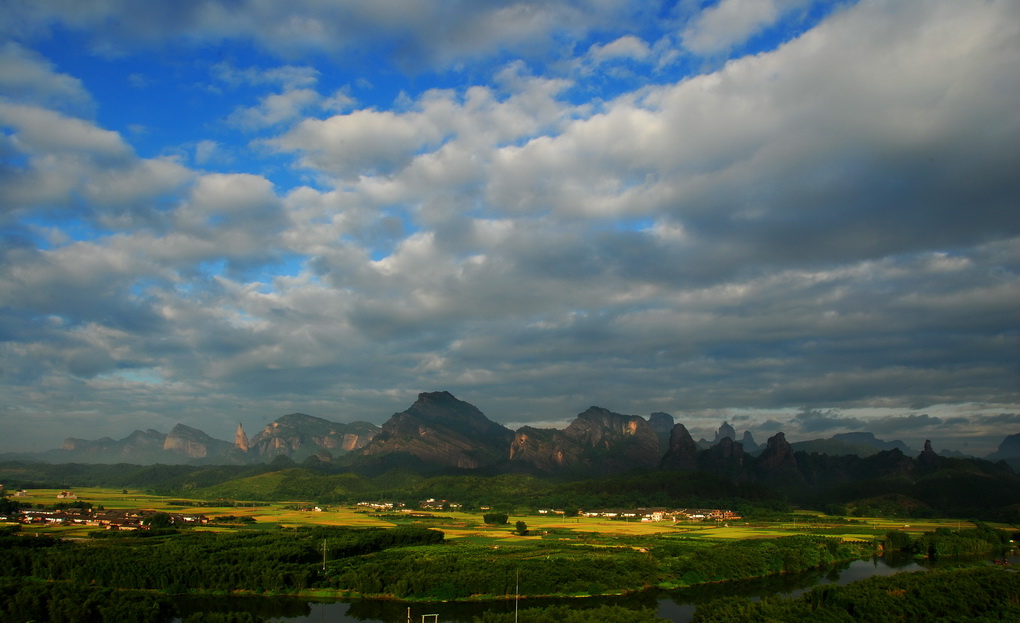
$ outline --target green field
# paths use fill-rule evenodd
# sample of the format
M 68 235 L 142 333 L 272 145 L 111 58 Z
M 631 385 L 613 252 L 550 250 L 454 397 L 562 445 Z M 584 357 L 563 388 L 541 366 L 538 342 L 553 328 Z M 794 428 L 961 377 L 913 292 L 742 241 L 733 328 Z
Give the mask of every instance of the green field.
M 31 489 L 21 501 L 50 508 L 58 502 L 87 502 L 107 510 L 148 510 L 187 514 L 201 514 L 211 518 L 229 515 L 254 517 L 256 527 L 344 526 L 349 527 L 392 527 L 398 525 L 416 525 L 443 531 L 448 540 L 476 543 L 532 543 L 544 540 L 555 540 L 562 543 L 597 544 L 622 539 L 629 543 L 654 535 L 674 535 L 714 541 L 773 538 L 795 535 L 834 537 L 850 541 L 869 541 L 882 538 L 889 530 L 900 530 L 916 536 L 943 527 L 957 529 L 974 527 L 972 522 L 953 519 L 925 519 L 905 524 L 903 520 L 865 517 L 848 520 L 805 511 L 797 511 L 793 521 L 771 522 L 657 522 L 621 521 L 579 516 L 570 518 L 551 514 L 511 515 L 506 525 L 485 525 L 481 513 L 452 511 L 422 512 L 376 512 L 348 506 L 325 506 L 313 511 L 314 503 L 306 500 L 286 500 L 271 502 L 226 501 L 221 507 L 210 501 L 153 495 L 133 489 L 75 488 L 76 500 L 58 500 L 59 489 Z M 23 527 L 25 531 L 76 537 L 104 529 L 99 527 L 40 525 Z M 238 528 L 213 524 L 195 528 L 199 530 L 232 531 Z M 529 535 L 516 535 L 512 530 L 517 521 L 525 521 Z

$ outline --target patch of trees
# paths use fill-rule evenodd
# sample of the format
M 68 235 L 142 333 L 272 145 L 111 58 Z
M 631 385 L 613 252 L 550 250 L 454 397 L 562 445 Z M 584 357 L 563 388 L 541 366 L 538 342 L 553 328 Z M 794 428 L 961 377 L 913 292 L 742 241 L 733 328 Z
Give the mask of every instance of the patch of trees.
M 872 544 L 844 542 L 838 539 L 804 535 L 770 539 L 750 539 L 734 541 L 692 551 L 669 551 L 668 547 L 653 548 L 653 553 L 658 552 L 668 573 L 667 583 L 673 586 L 689 586 L 701 583 L 760 577 L 783 573 L 792 573 L 825 567 L 841 561 L 854 560 L 870 556 L 873 552 Z
M 1020 574 L 991 566 L 962 569 L 907 573 L 884 577 L 878 576 L 845 585 L 827 585 L 814 588 L 799 598 L 770 597 L 757 602 L 739 598 L 724 598 L 699 606 L 694 616 L 695 623 L 742 623 L 758 621 L 876 623 L 891 621 L 1020 621 Z
M 896 530 L 887 533 L 885 539 L 885 548 L 894 551 L 908 552 L 933 559 L 965 557 L 984 554 L 1000 550 L 1008 544 L 1010 537 L 1009 532 L 992 528 L 980 523 L 976 527 L 960 530 L 953 530 L 949 528 L 939 528 L 932 532 L 928 532 L 914 539 L 907 533 Z
M 26 509 L 31 507 L 31 504 L 21 502 L 17 500 L 11 499 L 4 497 L 0 497 L 0 515 L 7 515 L 15 513 L 22 509 Z
M 516 594 L 535 596 L 584 596 L 640 590 L 654 585 L 659 575 L 659 567 L 653 558 L 630 547 L 595 547 L 546 544 L 521 546 L 479 547 L 457 543 L 443 548 L 415 548 L 390 549 L 369 556 L 344 558 L 329 566 L 329 581 L 332 588 L 363 596 L 387 596 L 411 600 L 453 600 L 480 597 L 499 598 Z
M 719 543 L 667 537 L 645 537 L 645 547 L 628 546 L 623 540 L 619 546 L 590 547 L 547 541 L 520 546 L 476 547 L 460 542 L 441 549 L 391 549 L 370 556 L 345 558 L 330 565 L 329 586 L 358 596 L 385 596 L 417 600 L 453 600 L 483 597 L 497 598 L 514 594 L 533 596 L 574 596 L 608 594 L 641 590 L 652 586 L 673 587 L 805 571 L 873 555 L 871 543 L 843 543 L 838 539 L 804 536 Z
M 837 514 L 914 518 L 943 517 L 973 517 L 988 521 L 1015 523 L 1020 521 L 1020 477 L 1004 464 L 974 459 L 949 459 L 942 457 L 936 466 L 922 469 L 911 459 L 898 451 L 887 451 L 862 459 L 854 456 L 834 457 L 796 453 L 797 461 L 807 476 L 808 485 L 792 485 L 781 490 L 795 503 L 807 508 L 841 510 Z
M 605 605 L 587 609 L 560 605 L 541 608 L 526 608 L 517 613 L 486 613 L 473 619 L 475 623 L 512 623 L 520 618 L 531 623 L 588 623 L 595 621 L 602 623 L 668 623 L 668 620 L 657 616 L 655 610 L 650 608 L 634 609 L 618 606 Z
M 25 577 L 76 584 L 159 591 L 176 594 L 192 591 L 231 591 L 240 589 L 258 592 L 292 592 L 310 587 L 320 580 L 323 544 L 331 557 L 356 556 L 391 548 L 440 544 L 444 539 L 442 532 L 413 527 L 386 529 L 363 529 L 318 527 L 309 529 L 241 532 L 230 534 L 191 532 L 154 537 L 100 538 L 86 544 L 60 541 L 44 537 L 0 536 L 0 544 L 5 554 L 0 576 Z
M 0 621 L 59 621 L 63 623 L 167 623 L 174 618 L 174 608 L 168 596 L 144 591 L 127 591 L 84 584 L 44 582 L 32 579 L 0 577 Z

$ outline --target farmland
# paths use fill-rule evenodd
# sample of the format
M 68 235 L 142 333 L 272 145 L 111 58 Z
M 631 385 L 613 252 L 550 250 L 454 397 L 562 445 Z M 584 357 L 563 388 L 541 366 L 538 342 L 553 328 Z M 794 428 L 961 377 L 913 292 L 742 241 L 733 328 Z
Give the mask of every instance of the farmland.
M 915 536 L 941 528 L 959 529 L 973 527 L 973 522 L 954 519 L 905 520 L 874 517 L 841 518 L 808 511 L 797 511 L 784 521 L 683 522 L 663 521 L 656 522 L 612 520 L 601 518 L 534 513 L 510 515 L 506 526 L 483 524 L 481 512 L 404 510 L 400 511 L 370 511 L 354 506 L 319 506 L 308 500 L 261 501 L 188 499 L 177 496 L 156 495 L 137 490 L 84 487 L 73 489 L 76 501 L 111 510 L 143 510 L 172 513 L 202 515 L 212 519 L 225 516 L 246 516 L 255 520 L 243 529 L 258 528 L 328 526 L 389 528 L 401 525 L 414 525 L 441 530 L 449 541 L 463 540 L 478 544 L 489 542 L 526 544 L 544 540 L 589 544 L 594 542 L 609 543 L 615 540 L 638 541 L 643 537 L 669 535 L 713 541 L 772 538 L 795 535 L 830 537 L 851 541 L 872 541 L 883 538 L 889 530 L 899 530 Z M 27 532 L 38 532 L 70 537 L 81 537 L 103 529 L 95 526 L 63 525 L 25 526 Z M 62 489 L 32 489 L 20 502 L 52 507 Z M 214 523 L 194 529 L 214 531 L 234 531 L 242 528 Z M 528 535 L 514 534 L 513 527 L 516 521 L 524 521 L 528 528 Z
M 30 488 L 7 500 L 32 509 L 31 521 L 0 529 L 8 561 L 0 581 L 8 609 L 24 619 L 44 617 L 45 593 L 69 607 L 84 600 L 120 614 L 118 620 L 167 621 L 134 611 L 173 613 L 180 595 L 287 595 L 318 599 L 367 599 L 409 602 L 488 602 L 520 597 L 572 598 L 645 594 L 651 590 L 675 590 L 736 580 L 822 571 L 875 555 L 887 548 L 910 549 L 920 555 L 958 556 L 992 551 L 1006 543 L 1006 527 L 948 519 L 911 520 L 858 517 L 850 519 L 806 511 L 790 512 L 778 520 L 680 521 L 617 520 L 549 511 L 490 513 L 443 504 L 438 508 L 369 507 L 344 504 L 331 505 L 306 499 L 267 501 L 159 495 L 132 488 L 81 487 L 72 489 Z M 99 518 L 129 518 L 130 523 L 103 525 Z

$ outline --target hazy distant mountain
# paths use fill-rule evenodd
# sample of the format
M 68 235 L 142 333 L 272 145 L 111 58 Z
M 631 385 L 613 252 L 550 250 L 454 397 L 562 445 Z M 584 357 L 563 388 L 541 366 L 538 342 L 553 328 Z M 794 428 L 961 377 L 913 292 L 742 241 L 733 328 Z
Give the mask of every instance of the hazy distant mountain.
M 755 442 L 750 431 L 745 431 L 740 442 L 746 452 L 753 454 L 757 454 L 758 451 L 764 449 Z
M 993 461 L 1003 460 L 1015 470 L 1020 471 L 1020 433 L 1005 437 L 996 451 L 989 455 L 987 459 Z
M 202 431 L 178 423 L 168 435 L 152 429 L 141 431 L 137 430 L 127 437 L 117 440 L 107 437 L 96 440 L 72 438 L 65 439 L 61 448 L 33 456 L 52 462 L 110 463 L 134 463 L 138 464 L 161 463 L 173 464 L 197 462 L 237 462 L 229 456 L 234 444 L 213 438 Z
M 478 409 L 469 403 L 458 400 L 448 392 L 420 393 L 417 400 L 407 411 L 394 414 L 382 427 L 380 432 L 358 453 L 364 457 L 402 457 L 441 466 L 471 469 L 495 465 L 505 460 L 514 433 L 503 426 L 490 420 Z
M 116 440 L 107 437 L 97 440 L 88 440 L 72 438 L 65 439 L 60 449 L 46 454 L 54 460 L 65 462 L 105 463 L 126 462 L 156 462 L 165 455 L 163 448 L 167 435 L 150 428 L 144 431 L 136 430 L 124 439 Z
M 869 432 L 839 433 L 830 438 L 796 442 L 791 444 L 794 450 L 799 452 L 825 454 L 831 456 L 854 455 L 862 457 L 867 457 L 882 451 L 896 449 L 907 455 L 912 455 L 916 453 L 899 440 L 888 442 L 876 438 L 874 434 Z
M 667 413 L 653 413 L 648 419 L 635 415 L 623 415 L 594 405 L 580 414 L 564 429 L 542 429 L 526 426 L 514 432 L 487 418 L 479 409 L 445 391 L 424 393 L 407 410 L 395 414 L 381 427 L 366 422 L 340 423 L 301 413 L 283 415 L 249 438 L 239 424 L 233 443 L 213 438 L 200 430 L 179 423 L 167 435 L 155 430 L 135 431 L 125 439 L 66 439 L 60 449 L 38 454 L 4 455 L 4 459 L 33 459 L 56 463 L 223 464 L 263 463 L 282 456 L 298 461 L 314 456 L 324 461 L 339 459 L 337 467 L 373 471 L 404 467 L 438 472 L 452 468 L 534 472 L 546 474 L 598 476 L 637 470 L 703 471 L 739 482 L 766 484 L 778 487 L 804 482 L 807 486 L 824 486 L 863 479 L 938 472 L 947 469 L 995 470 L 946 451 L 936 456 L 928 443 L 918 456 L 901 441 L 882 441 L 869 432 L 844 433 L 825 439 L 788 443 L 781 432 L 759 447 L 747 431 L 738 443 L 734 428 L 724 421 L 714 436 L 716 443 L 694 442 L 686 428 Z M 1005 460 L 1015 470 L 1020 470 L 1020 434 L 1006 437 L 989 461 Z
M 879 450 L 887 450 L 898 449 L 908 455 L 916 454 L 916 451 L 908 447 L 904 442 L 897 440 L 887 442 L 876 438 L 874 434 L 870 432 L 852 432 L 836 434 L 832 437 L 833 439 L 850 443 L 871 446 Z
M 712 441 L 709 441 L 703 438 L 698 440 L 697 444 L 700 448 L 705 449 L 715 447 L 724 439 L 729 439 L 732 441 L 737 441 L 737 435 L 735 429 L 726 421 L 724 421 L 716 432 Z
M 218 464 L 232 464 L 267 461 L 276 456 L 283 455 L 298 460 L 323 452 L 326 458 L 342 455 L 360 449 L 380 431 L 379 427 L 365 422 L 342 424 L 303 414 L 288 414 L 271 423 L 249 441 L 240 425 L 233 443 L 212 437 L 203 431 L 179 423 L 167 434 L 151 429 L 143 431 L 136 430 L 126 438 L 117 440 L 107 437 L 96 440 L 69 438 L 64 441 L 61 448 L 42 453 L 6 455 L 12 458 L 40 460 L 57 463 L 79 462 L 84 463 L 182 464 L 187 463 Z

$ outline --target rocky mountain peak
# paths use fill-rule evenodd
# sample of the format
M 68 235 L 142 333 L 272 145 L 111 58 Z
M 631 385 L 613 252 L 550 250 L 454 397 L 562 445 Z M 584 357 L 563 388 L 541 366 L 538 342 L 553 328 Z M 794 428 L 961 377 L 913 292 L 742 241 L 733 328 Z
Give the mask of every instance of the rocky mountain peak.
M 519 465 L 529 465 L 542 471 L 554 471 L 565 466 L 573 471 L 595 474 L 617 473 L 636 468 L 654 468 L 659 461 L 659 441 L 649 422 L 640 416 L 619 414 L 604 408 L 593 406 L 578 415 L 564 430 L 523 428 L 518 431 L 511 447 L 510 459 Z
M 718 443 L 698 453 L 698 469 L 739 481 L 747 481 L 749 477 L 747 462 L 748 457 L 741 445 L 729 437 L 722 437 Z
M 766 447 L 758 458 L 757 464 L 759 468 L 772 472 L 777 472 L 787 470 L 796 470 L 797 464 L 793 449 L 790 444 L 786 439 L 784 433 L 779 432 L 767 440 Z
M 488 418 L 474 406 L 458 399 L 447 391 L 420 393 L 416 401 L 407 410 L 393 415 L 382 427 L 381 432 L 361 451 L 364 456 L 375 456 L 391 454 L 405 454 L 426 462 L 461 468 L 476 468 L 491 465 L 505 459 L 514 436 L 513 432 Z
M 476 406 L 460 400 L 447 391 L 420 393 L 416 401 L 405 411 L 392 417 L 409 416 L 416 422 L 429 426 L 439 426 L 452 429 L 461 434 L 506 437 L 512 436 L 512 431 L 489 419 Z
M 292 413 L 283 416 L 272 422 L 248 441 L 249 451 L 265 457 L 287 456 L 296 459 L 302 459 L 324 451 L 330 455 L 348 453 L 363 448 L 379 433 L 379 427 L 365 422 L 340 423 L 301 413 Z
M 650 414 L 648 421 L 652 429 L 658 434 L 664 434 L 669 435 L 674 427 L 675 421 L 672 415 L 662 412 L 656 412 Z
M 668 448 L 660 463 L 660 467 L 664 469 L 685 470 L 692 470 L 697 469 L 697 459 L 698 447 L 689 432 L 683 424 L 677 422 L 671 429 Z
M 767 484 L 783 486 L 804 481 L 804 476 L 799 468 L 792 446 L 786 439 L 784 433 L 779 432 L 767 440 L 765 449 L 761 453 L 754 465 L 754 470 L 758 479 Z
M 917 459 L 920 466 L 924 468 L 933 468 L 938 466 L 944 459 L 937 454 L 933 449 L 930 440 L 925 440 L 923 449 Z
M 716 433 L 712 445 L 716 444 L 726 437 L 736 442 L 737 436 L 735 429 L 726 421 L 724 421 Z
M 600 407 L 593 406 L 576 416 L 575 420 L 565 429 L 566 434 L 592 447 L 605 444 L 609 438 L 620 436 L 650 435 L 654 438 L 654 432 L 648 422 L 640 416 L 619 414 Z

